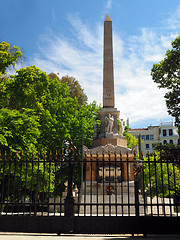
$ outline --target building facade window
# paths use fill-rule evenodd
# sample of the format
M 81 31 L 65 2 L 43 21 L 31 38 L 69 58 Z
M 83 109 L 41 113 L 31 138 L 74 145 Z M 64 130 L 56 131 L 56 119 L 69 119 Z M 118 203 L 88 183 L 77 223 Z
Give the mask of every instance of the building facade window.
M 150 140 L 154 140 L 154 135 L 150 135 Z
M 142 135 L 141 139 L 142 137 L 143 141 L 145 139 L 145 135 Z
M 166 130 L 167 129 L 163 129 L 163 136 L 166 136 L 167 135 Z
M 170 140 L 169 143 L 172 144 L 173 144 L 173 140 Z
M 149 140 L 149 135 L 146 135 L 146 140 Z
M 149 144 L 146 144 L 146 149 L 149 149 Z
M 167 140 L 165 140 L 164 139 L 163 144 L 167 144 Z
M 173 134 L 173 129 L 169 129 L 169 136 L 172 136 Z

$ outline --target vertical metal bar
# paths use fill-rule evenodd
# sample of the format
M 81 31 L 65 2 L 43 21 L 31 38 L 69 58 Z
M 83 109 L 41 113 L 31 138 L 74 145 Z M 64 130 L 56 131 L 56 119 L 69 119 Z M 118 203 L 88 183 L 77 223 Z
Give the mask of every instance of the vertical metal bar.
M 138 138 L 139 152 L 139 156 L 141 156 L 141 151 L 142 153 L 141 146 L 141 134 L 139 134 Z
M 87 174 L 86 176 L 87 165 L 89 161 L 87 161 L 87 155 L 85 152 L 85 157 L 84 161 L 85 165 L 85 174 L 84 187 L 84 216 L 86 216 L 86 182 Z
M 90 216 L 92 216 L 92 152 L 90 153 L 90 157 L 91 171 L 91 181 L 90 194 Z
M 14 162 L 14 173 L 13 171 L 14 179 L 13 193 L 12 202 L 12 216 L 14 212 L 14 207 L 16 195 L 17 194 L 16 183 L 16 177 L 17 169 L 16 171 L 17 165 L 17 154 L 16 152 L 15 159 L 13 162 Z M 11 160 L 12 153 L 10 153 L 10 158 Z
M 25 182 L 24 189 L 25 187 L 24 198 L 24 204 L 23 211 L 23 215 L 25 215 L 26 208 L 26 204 L 27 192 L 27 178 L 28 164 L 28 153 L 26 153 L 25 168 Z
M 64 152 L 62 148 L 61 152 L 60 161 L 59 165 L 60 163 L 60 170 L 61 172 L 63 168 L 64 158 Z M 60 217 L 62 214 L 62 206 L 64 206 L 62 202 L 62 192 L 61 194 L 60 197 L 61 195 L 60 200 Z M 61 173 L 59 177 L 61 178 L 60 181 L 62 181 L 62 175 Z
M 123 216 L 124 207 L 124 203 L 123 188 L 123 180 L 125 179 L 122 179 L 124 172 L 124 166 L 122 162 L 122 153 L 120 150 L 120 159 L 121 173 L 121 190 L 120 188 L 121 194 L 121 202 L 122 216 Z
M 115 168 L 115 187 L 114 191 L 115 197 L 115 213 L 117 217 L 117 196 L 118 192 L 117 185 L 117 176 L 119 177 L 119 175 L 117 175 L 117 170 L 118 169 L 119 170 L 117 166 L 117 152 L 115 150 L 114 156 L 115 163 L 114 161 Z
M 104 191 L 105 191 L 104 187 L 105 177 L 105 173 L 104 175 L 105 167 L 104 162 L 105 154 L 103 150 L 102 156 L 103 166 L 103 170 L 102 168 L 103 172 L 103 217 L 105 214 L 105 200 Z
M 38 205 L 39 207 L 38 202 L 38 187 L 39 173 L 39 159 L 38 160 L 38 165 L 36 175 L 36 184 L 37 182 L 35 189 L 35 198 L 34 202 L 35 202 L 34 206 L 35 206 L 34 214 L 37 215 Z M 35 163 L 35 167 L 36 165 L 36 161 L 34 161 Z M 39 158 L 39 155 L 38 157 Z
M 163 210 L 164 216 L 166 216 L 165 211 L 165 207 L 164 192 L 164 185 L 163 170 L 163 164 L 162 157 L 162 153 L 160 153 L 160 159 L 161 173 L 161 177 L 162 187 L 163 201 Z
M 108 154 L 109 168 L 109 182 L 108 186 L 109 190 L 108 188 L 109 192 L 109 216 L 111 216 L 111 191 L 110 187 L 111 187 L 110 183 L 111 179 L 111 170 L 110 172 L 111 168 L 111 155 L 109 150 Z
M 153 214 L 152 199 L 152 194 L 151 179 L 151 168 L 150 155 L 148 150 L 148 159 L 149 173 L 149 179 L 150 193 L 150 201 L 151 213 L 151 217 Z
M 175 160 L 173 157 L 173 170 L 174 184 L 175 193 L 174 198 L 174 207 L 176 210 L 176 215 L 178 218 L 178 211 L 177 198 L 176 185 L 176 181 L 175 166 Z
M 49 176 L 48 183 L 48 217 L 49 215 L 49 209 L 50 203 L 49 205 L 50 197 L 50 193 L 51 179 L 51 167 L 52 157 L 52 153 L 50 150 L 49 157 L 49 163 L 48 176 Z
M 126 155 L 127 157 L 126 164 L 127 162 L 127 179 L 128 193 L 128 216 L 132 215 L 130 213 L 130 208 L 131 210 L 130 205 L 130 200 L 129 187 L 129 155 L 128 150 Z
M 74 200 L 72 192 L 73 180 L 73 172 L 74 156 L 73 149 L 71 146 L 70 155 L 69 153 L 68 169 L 68 189 L 67 196 L 65 200 L 65 215 L 66 217 L 70 217 L 74 216 Z
M 43 157 L 42 162 L 43 168 L 42 172 L 43 170 L 42 177 L 42 206 L 41 215 L 43 216 L 44 211 L 45 197 L 45 166 L 46 168 L 45 163 L 45 159 L 46 155 L 45 157 L 45 151 L 43 155 L 42 153 L 42 159 Z
M 56 214 L 56 210 L 58 205 L 56 203 L 56 199 L 57 195 L 56 191 L 57 185 L 57 168 L 58 154 L 56 149 L 55 156 L 55 161 L 54 168 L 55 174 L 54 179 L 55 177 L 54 184 L 54 195 L 53 193 L 54 201 L 54 217 Z
M 139 217 L 139 205 L 138 190 L 138 176 L 134 176 L 134 186 L 135 200 L 135 213 L 136 217 Z M 136 159 L 136 155 L 134 152 L 134 162 Z
M 36 204 L 37 202 L 36 207 L 38 211 L 40 207 L 39 198 L 39 172 L 40 172 L 39 168 L 40 162 L 39 164 L 40 160 L 40 155 L 39 154 L 40 154 L 38 151 L 38 159 L 37 157 L 38 164 L 37 173 L 36 180 L 37 178 L 36 191 Z
M 3 166 L 2 178 L 2 182 L 1 187 L 2 185 L 1 196 L 1 200 L 0 215 L 1 215 L 4 209 L 3 210 L 4 206 L 3 208 L 4 203 L 3 205 L 5 198 L 5 164 L 6 166 L 5 156 L 3 161 L 1 153 L 0 151 L 0 161 L 2 162 Z
M 157 165 L 156 158 L 156 154 L 154 151 L 154 160 L 155 172 L 155 176 L 156 188 L 156 192 L 157 206 L 157 211 L 159 217 L 159 200 L 158 191 L 157 176 Z
M 170 183 L 170 179 L 169 166 L 169 162 L 167 159 L 167 167 L 168 179 L 168 183 L 169 197 L 169 204 L 170 216 L 172 216 L 172 211 L 171 198 L 171 194 Z
M 135 182 L 134 180 L 135 188 L 135 213 L 136 217 L 139 217 L 139 206 L 138 191 L 138 176 L 135 176 Z
M 143 166 L 142 175 L 142 192 L 144 203 L 143 202 L 144 208 L 144 214 L 146 217 L 147 207 L 147 198 L 145 194 L 145 187 L 144 182 L 145 178 L 144 173 L 144 168 Z M 141 155 L 140 159 L 143 160 L 144 159 L 143 154 L 141 151 Z M 147 164 L 147 162 L 144 162 L 144 164 Z
M 31 160 L 31 172 L 30 177 L 31 175 L 31 188 L 30 193 L 31 191 L 30 196 L 30 203 L 31 201 L 30 210 L 30 216 L 32 212 L 32 204 L 34 208 L 34 215 L 35 213 L 35 204 L 32 202 L 34 202 L 33 195 L 33 184 L 34 170 L 34 156 L 32 153 Z
M 96 198 L 96 204 L 97 202 L 96 208 L 97 214 L 96 214 L 98 217 L 98 202 L 99 204 L 98 199 L 98 194 L 99 196 L 98 191 L 98 178 L 97 180 L 98 176 L 99 164 L 99 160 L 98 151 L 96 154 L 96 160 L 97 158 L 96 165 L 97 170 L 96 175 L 97 173 L 96 178 L 96 183 L 97 181 L 96 187 L 97 191 L 96 192 L 97 197 Z
M 84 143 L 84 135 L 82 131 L 82 147 L 81 160 L 81 180 L 80 185 L 81 183 L 81 187 L 82 189 L 83 181 L 83 163 L 84 151 L 83 147 Z
M 83 160 L 82 156 L 83 157 L 80 151 L 79 150 L 78 159 L 78 163 L 80 175 L 80 177 L 78 181 L 78 199 L 77 212 L 79 217 L 80 211 L 80 206 L 82 194 L 83 180 L 83 175 L 82 177 L 83 171 Z
M 20 163 L 19 161 L 20 170 L 18 184 L 18 216 L 20 211 L 20 205 L 21 207 L 20 202 L 22 202 L 22 198 L 21 200 L 20 198 L 22 194 L 22 181 L 21 176 L 22 178 L 22 173 L 23 159 L 23 152 L 21 152 Z
M 11 164 L 11 158 L 9 158 L 9 162 L 8 175 L 8 182 L 7 193 L 7 197 L 6 202 L 7 200 L 6 209 L 6 215 L 7 215 L 10 202 L 9 203 L 10 199 L 9 193 L 10 191 L 10 187 L 11 173 L 11 166 L 12 162 Z M 5 158 L 6 160 L 6 156 L 7 156 L 5 151 Z
M 146 216 L 146 205 L 145 207 L 146 202 L 144 188 L 144 180 L 143 176 L 145 175 L 143 175 L 144 173 L 142 169 L 140 172 L 140 184 L 139 182 L 141 190 L 141 195 L 143 196 L 144 202 L 144 213 Z M 142 154 L 141 141 L 141 134 L 139 134 L 138 138 L 139 152 L 139 159 L 142 160 L 143 160 Z

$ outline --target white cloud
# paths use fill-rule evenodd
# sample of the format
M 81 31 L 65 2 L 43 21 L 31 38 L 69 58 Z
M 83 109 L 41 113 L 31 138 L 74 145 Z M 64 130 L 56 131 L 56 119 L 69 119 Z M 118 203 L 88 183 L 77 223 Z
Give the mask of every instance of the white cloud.
M 112 0 L 108 0 L 106 4 L 106 9 L 108 12 L 111 8 L 112 4 Z
M 112 7 L 112 4 L 113 0 L 107 0 L 104 6 L 104 11 L 103 9 L 101 18 L 104 19 L 107 13 L 109 13 Z
M 129 117 L 131 124 L 135 125 L 140 121 L 150 119 L 157 119 L 157 122 L 164 118 L 168 118 L 167 110 L 165 104 L 164 96 L 165 90 L 159 90 L 151 78 L 150 73 L 153 64 L 163 59 L 167 48 L 171 47 L 171 42 L 178 35 L 173 32 L 174 28 L 171 31 L 165 32 L 158 31 L 153 29 L 143 28 L 139 35 L 133 36 L 128 39 L 122 39 L 117 32 L 113 32 L 114 52 L 114 65 L 116 100 L 116 106 L 121 112 L 121 117 L 125 118 Z M 72 37 L 68 38 L 56 35 L 50 31 L 45 35 L 41 37 L 39 45 L 39 54 L 34 55 L 33 63 L 50 73 L 51 72 L 60 73 L 60 76 L 66 75 L 73 76 L 78 80 L 88 96 L 90 102 L 94 100 L 102 104 L 103 62 L 103 23 L 96 25 L 95 29 L 91 29 L 76 16 L 69 16 L 68 19 L 72 27 Z M 168 24 L 175 22 L 180 17 L 177 15 L 167 20 Z M 107 1 L 107 8 L 111 7 L 112 1 Z
M 180 5 L 178 6 L 177 6 L 176 10 L 169 18 L 165 20 L 165 24 L 164 24 L 166 28 L 173 30 L 176 30 L 180 28 Z

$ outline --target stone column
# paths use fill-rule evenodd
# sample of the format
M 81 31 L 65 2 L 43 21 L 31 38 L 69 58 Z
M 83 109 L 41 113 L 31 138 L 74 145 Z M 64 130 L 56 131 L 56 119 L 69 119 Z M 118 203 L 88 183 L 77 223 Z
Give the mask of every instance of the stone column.
M 108 13 L 104 21 L 104 57 L 103 76 L 103 107 L 106 108 L 114 108 L 115 104 L 114 103 L 114 83 L 113 64 L 113 53 L 112 34 L 112 21 Z

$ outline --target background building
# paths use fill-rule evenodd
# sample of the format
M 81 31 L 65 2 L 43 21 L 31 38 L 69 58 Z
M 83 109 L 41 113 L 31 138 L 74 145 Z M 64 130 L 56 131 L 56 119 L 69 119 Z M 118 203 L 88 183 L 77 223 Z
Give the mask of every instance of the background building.
M 141 144 L 141 149 L 144 154 L 145 154 L 149 151 L 151 154 L 154 150 L 154 148 L 157 143 L 161 143 L 164 144 L 169 143 L 177 145 L 179 141 L 179 139 L 178 128 L 174 126 L 174 123 L 172 122 L 163 122 L 165 123 L 160 123 L 159 126 L 150 126 L 146 128 L 132 129 L 130 128 L 128 132 L 129 133 L 138 138 L 139 134 L 141 134 L 142 143 Z

